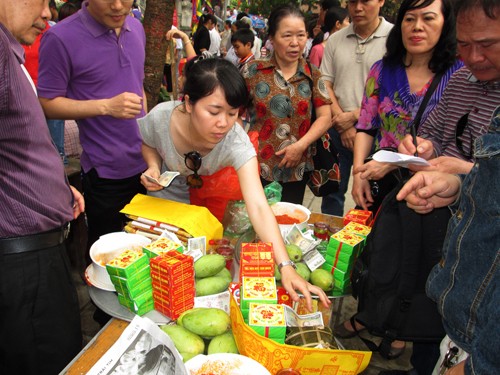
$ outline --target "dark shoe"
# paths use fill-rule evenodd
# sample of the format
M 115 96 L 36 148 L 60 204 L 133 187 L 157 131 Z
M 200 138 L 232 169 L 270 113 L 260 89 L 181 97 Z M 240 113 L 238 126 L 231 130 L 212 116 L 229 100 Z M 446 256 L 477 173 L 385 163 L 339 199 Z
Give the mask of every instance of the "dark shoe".
M 395 348 L 391 346 L 390 350 L 387 356 L 386 355 L 386 359 L 391 360 L 395 359 L 399 357 L 405 352 L 406 346 L 406 345 L 400 348 Z M 405 375 L 408 372 L 404 372 Z
M 361 332 L 367 328 L 357 329 L 356 330 L 355 320 L 354 316 L 349 319 L 350 324 L 353 329 L 352 331 L 346 328 L 343 322 L 335 327 L 334 326 L 333 333 L 335 337 L 347 339 L 345 338 L 352 338 L 356 336 Z

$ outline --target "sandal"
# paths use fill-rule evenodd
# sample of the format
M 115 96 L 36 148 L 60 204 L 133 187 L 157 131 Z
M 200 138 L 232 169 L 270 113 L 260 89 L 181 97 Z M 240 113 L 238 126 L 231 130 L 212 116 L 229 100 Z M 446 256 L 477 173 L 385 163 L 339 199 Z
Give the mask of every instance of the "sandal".
M 406 348 L 406 343 L 401 347 L 399 348 L 393 347 L 392 342 L 388 351 L 386 350 L 381 346 L 379 350 L 380 355 L 384 358 L 388 360 L 392 360 L 398 358 L 405 352 Z M 384 347 L 386 347 L 385 344 Z
M 344 322 L 345 324 L 345 321 L 333 328 L 333 335 L 339 338 L 352 338 L 356 336 L 361 332 L 367 328 L 364 327 L 358 330 L 356 327 L 356 322 L 354 316 L 349 319 L 350 324 L 353 329 L 352 331 L 345 327 Z

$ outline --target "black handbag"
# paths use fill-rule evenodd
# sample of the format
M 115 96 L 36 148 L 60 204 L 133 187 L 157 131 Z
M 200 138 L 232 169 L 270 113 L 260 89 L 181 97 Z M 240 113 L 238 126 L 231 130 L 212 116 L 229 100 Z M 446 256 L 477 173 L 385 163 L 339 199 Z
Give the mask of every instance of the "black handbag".
M 311 173 L 309 178 L 307 184 L 315 196 L 322 197 L 327 195 L 333 192 L 338 191 L 340 183 L 340 170 L 339 166 L 338 153 L 331 142 L 329 134 L 327 133 L 318 139 L 312 147 L 312 153 L 313 157 L 314 169 Z
M 315 196 L 322 197 L 339 190 L 341 176 L 340 173 L 338 153 L 327 132 L 311 145 L 311 150 L 314 167 L 307 181 L 307 185 Z M 316 119 L 312 95 L 313 91 L 312 82 L 309 82 L 311 87 L 311 104 L 312 108 L 311 123 L 312 125 Z M 311 73 L 312 69 L 308 61 L 308 63 Z
M 361 338 L 372 351 L 379 351 L 382 356 L 389 357 L 390 343 L 395 340 L 419 342 L 440 342 L 445 333 L 436 304 L 425 293 L 425 282 L 430 271 L 440 258 L 450 213 L 447 207 L 436 209 L 427 215 L 421 215 L 408 208 L 405 201 L 398 201 L 395 197 L 405 181 L 401 181 L 384 199 L 378 216 L 366 241 L 366 248 L 357 260 L 351 277 L 353 294 L 358 300 L 358 312 L 354 318 L 365 326 L 371 334 L 384 338 L 379 345 L 365 338 Z

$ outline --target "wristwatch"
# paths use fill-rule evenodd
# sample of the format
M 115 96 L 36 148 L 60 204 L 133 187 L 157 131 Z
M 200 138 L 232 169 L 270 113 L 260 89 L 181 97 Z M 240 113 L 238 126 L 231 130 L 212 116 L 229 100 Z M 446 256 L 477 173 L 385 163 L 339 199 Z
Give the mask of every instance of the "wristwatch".
M 282 267 L 287 266 L 292 266 L 295 270 L 296 268 L 296 266 L 294 262 L 290 260 L 288 260 L 281 262 L 278 266 L 278 270 L 281 272 Z

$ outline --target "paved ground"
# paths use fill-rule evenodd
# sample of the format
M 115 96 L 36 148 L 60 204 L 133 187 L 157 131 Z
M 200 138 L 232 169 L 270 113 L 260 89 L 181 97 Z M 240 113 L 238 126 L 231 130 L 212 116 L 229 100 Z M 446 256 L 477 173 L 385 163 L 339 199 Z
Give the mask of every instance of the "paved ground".
M 75 270 L 74 277 L 77 288 L 81 307 L 82 327 L 86 343 L 99 331 L 100 327 L 93 319 L 93 315 L 95 308 L 90 300 L 86 286 L 79 275 Z M 411 353 L 411 344 L 409 344 L 404 354 L 396 360 L 388 361 L 382 358 L 377 354 L 373 355 L 369 366 L 363 373 L 363 375 L 377 375 L 382 369 L 410 369 L 409 360 Z M 342 307 L 340 321 L 347 319 L 356 312 L 356 301 L 351 297 L 345 297 Z M 320 212 L 321 198 L 315 198 L 307 188 L 305 198 L 303 204 L 309 208 L 312 212 Z M 346 348 L 356 350 L 367 350 L 363 342 L 357 337 L 352 339 L 347 339 L 342 342 Z M 346 211 L 351 208 L 354 208 L 354 204 L 348 193 L 345 207 Z

